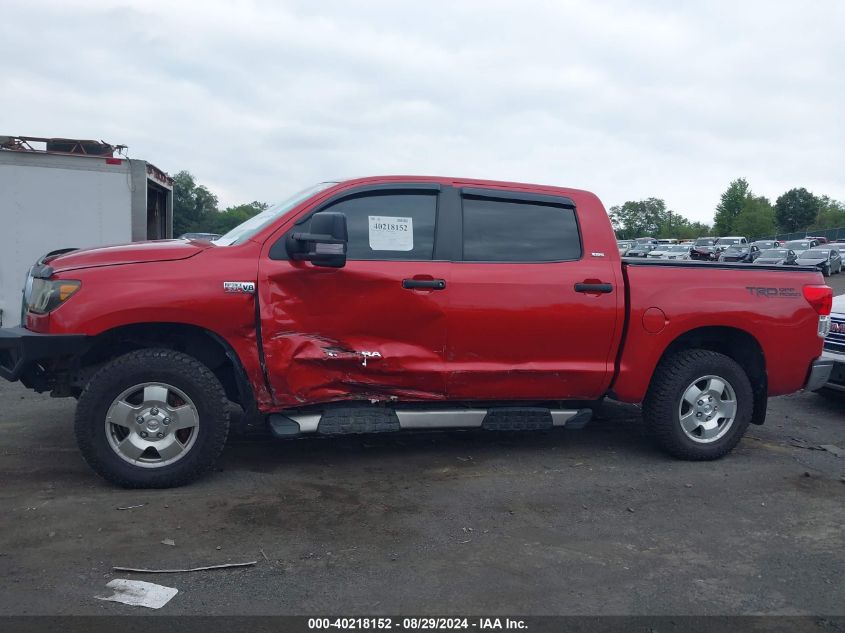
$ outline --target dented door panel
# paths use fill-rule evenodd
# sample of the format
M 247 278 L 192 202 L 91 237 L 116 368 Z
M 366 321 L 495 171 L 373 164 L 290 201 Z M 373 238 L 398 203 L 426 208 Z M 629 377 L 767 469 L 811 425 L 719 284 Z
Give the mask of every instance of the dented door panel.
M 449 263 L 426 261 L 348 261 L 344 269 L 319 268 L 305 262 L 263 259 L 261 263 L 263 283 L 259 283 L 260 313 L 265 371 L 277 405 L 283 407 L 342 400 L 393 401 L 436 400 L 445 399 L 446 308 L 449 286 Z M 403 288 L 403 279 L 443 279 L 447 284 L 444 290 Z

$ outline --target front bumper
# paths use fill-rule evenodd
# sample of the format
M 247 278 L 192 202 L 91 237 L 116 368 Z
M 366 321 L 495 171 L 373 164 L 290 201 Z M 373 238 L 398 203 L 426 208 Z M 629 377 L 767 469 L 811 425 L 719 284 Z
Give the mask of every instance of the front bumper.
M 814 391 L 819 389 L 827 384 L 834 366 L 834 361 L 823 356 L 813 361 L 807 381 L 804 388 L 808 391 Z
M 76 334 L 45 334 L 33 332 L 22 327 L 0 328 L 0 377 L 10 381 L 17 381 L 31 367 L 38 362 L 50 359 L 74 356 L 85 352 L 89 344 L 89 339 L 86 335 Z

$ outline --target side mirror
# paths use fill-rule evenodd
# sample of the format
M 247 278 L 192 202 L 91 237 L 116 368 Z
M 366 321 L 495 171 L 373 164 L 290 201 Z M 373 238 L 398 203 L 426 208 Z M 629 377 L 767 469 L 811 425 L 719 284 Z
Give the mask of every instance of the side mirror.
M 340 268 L 344 266 L 346 262 L 348 238 L 346 216 L 338 212 L 325 211 L 316 213 L 310 217 L 310 233 L 296 232 L 289 234 L 286 240 L 286 246 L 288 254 L 292 260 L 309 261 L 316 266 Z

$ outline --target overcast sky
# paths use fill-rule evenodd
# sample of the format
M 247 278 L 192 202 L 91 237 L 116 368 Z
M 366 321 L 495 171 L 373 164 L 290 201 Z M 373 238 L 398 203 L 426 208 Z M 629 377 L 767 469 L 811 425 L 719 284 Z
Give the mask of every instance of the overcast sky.
M 316 181 L 335 177 L 395 173 L 429 174 L 527 181 L 591 189 L 609 206 L 655 195 L 692 219 L 710 221 L 719 196 L 731 179 L 745 175 L 755 192 L 773 199 L 795 185 L 845 200 L 845 2 L 839 0 L 803 2 L 558 1 L 382 2 L 331 0 L 289 2 L 0 0 L 0 134 L 92 138 L 128 145 L 131 157 L 147 159 L 171 174 L 186 168 L 218 195 L 223 205 L 257 200 L 274 202 Z

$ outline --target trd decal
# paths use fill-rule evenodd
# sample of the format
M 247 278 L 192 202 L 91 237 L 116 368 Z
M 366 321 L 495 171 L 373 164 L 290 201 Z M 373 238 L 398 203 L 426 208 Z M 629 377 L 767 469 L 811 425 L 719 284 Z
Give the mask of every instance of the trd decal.
M 746 287 L 746 290 L 753 296 L 768 298 L 790 298 L 799 297 L 802 295 L 794 288 L 757 287 Z

